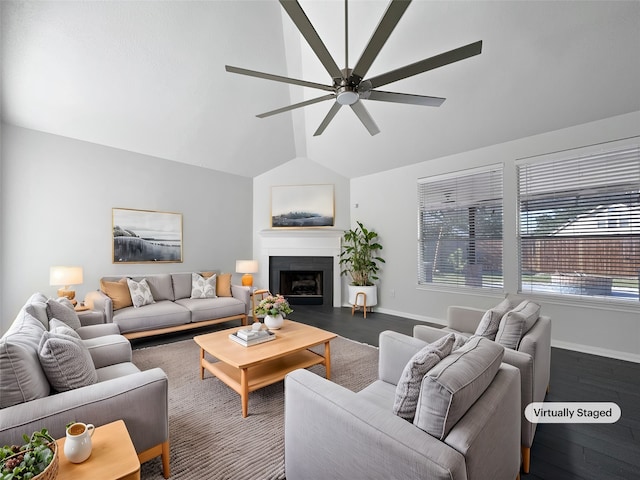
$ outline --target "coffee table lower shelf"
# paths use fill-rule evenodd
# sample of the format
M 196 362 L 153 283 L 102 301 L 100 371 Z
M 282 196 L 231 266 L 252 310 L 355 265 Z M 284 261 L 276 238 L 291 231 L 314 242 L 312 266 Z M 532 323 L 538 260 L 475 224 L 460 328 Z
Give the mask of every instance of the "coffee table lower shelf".
M 308 368 L 312 366 L 325 363 L 325 357 L 307 350 L 292 354 L 250 367 L 247 369 L 241 369 L 235 368 L 221 361 L 213 363 L 203 358 L 200 360 L 203 367 L 239 394 L 243 396 L 242 380 L 242 376 L 245 371 L 248 376 L 247 387 L 247 393 L 281 381 L 289 373 L 300 368 Z

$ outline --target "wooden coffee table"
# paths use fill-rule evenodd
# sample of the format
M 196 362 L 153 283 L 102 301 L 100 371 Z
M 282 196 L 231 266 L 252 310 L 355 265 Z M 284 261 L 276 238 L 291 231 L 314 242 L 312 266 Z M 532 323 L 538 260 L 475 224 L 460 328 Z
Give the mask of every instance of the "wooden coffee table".
M 322 363 L 326 370 L 326 378 L 330 380 L 330 341 L 338 335 L 310 326 L 285 319 L 282 329 L 275 331 L 277 339 L 261 344 L 245 347 L 229 339 L 229 334 L 247 327 L 239 327 L 194 337 L 195 342 L 200 346 L 200 376 L 203 380 L 205 369 L 241 395 L 243 418 L 248 414 L 248 393 L 282 380 L 289 372 L 301 368 L 306 368 Z M 324 357 L 307 349 L 324 343 Z M 219 360 L 214 363 L 205 359 L 205 352 Z
M 64 449 L 65 437 L 58 440 L 59 468 L 57 480 L 103 479 L 108 480 L 140 480 L 140 464 L 139 460 L 125 424 L 122 420 L 114 422 L 96 428 L 92 438 L 92 451 L 90 457 L 82 463 L 76 464 L 69 462 L 64 455 Z

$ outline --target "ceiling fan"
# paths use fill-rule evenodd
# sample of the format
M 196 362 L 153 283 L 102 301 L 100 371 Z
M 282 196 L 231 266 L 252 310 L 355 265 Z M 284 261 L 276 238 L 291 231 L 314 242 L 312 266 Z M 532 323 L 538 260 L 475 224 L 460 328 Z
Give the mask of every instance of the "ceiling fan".
M 360 100 L 370 100 L 438 107 L 444 102 L 445 98 L 381 91 L 378 87 L 480 54 L 482 47 L 482 41 L 478 41 L 373 77 L 365 79 L 367 72 L 412 0 L 392 0 L 358 61 L 353 68 L 348 68 L 348 4 L 345 0 L 345 69 L 340 69 L 322 41 L 297 0 L 278 0 L 332 78 L 333 84 L 327 85 L 225 65 L 228 72 L 329 91 L 332 93 L 257 115 L 258 118 L 263 118 L 327 100 L 335 100 L 333 105 L 316 131 L 313 136 L 321 135 L 342 106 L 349 105 L 372 136 L 379 133 L 379 128 Z

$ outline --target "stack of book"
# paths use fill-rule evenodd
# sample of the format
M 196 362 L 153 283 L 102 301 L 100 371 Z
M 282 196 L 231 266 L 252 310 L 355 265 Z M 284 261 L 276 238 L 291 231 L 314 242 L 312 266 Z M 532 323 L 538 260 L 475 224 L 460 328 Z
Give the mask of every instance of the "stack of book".
M 258 344 L 273 340 L 276 338 L 275 333 L 267 330 L 254 330 L 249 328 L 240 330 L 235 333 L 229 334 L 229 338 L 234 341 L 244 346 L 249 346 Z

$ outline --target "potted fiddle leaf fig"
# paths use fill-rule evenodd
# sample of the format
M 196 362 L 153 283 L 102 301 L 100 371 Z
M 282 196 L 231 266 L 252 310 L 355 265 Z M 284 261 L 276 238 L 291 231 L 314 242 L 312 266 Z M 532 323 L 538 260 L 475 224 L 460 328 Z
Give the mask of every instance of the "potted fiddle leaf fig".
M 378 242 L 378 233 L 368 229 L 358 220 L 357 227 L 344 232 L 342 250 L 340 255 L 341 275 L 349 275 L 352 281 L 348 287 L 349 291 L 349 304 L 356 306 L 365 306 L 365 297 L 358 293 L 364 293 L 366 297 L 366 307 L 371 307 L 377 304 L 377 287 L 373 282 L 378 279 L 379 263 L 385 263 L 385 260 L 378 255 L 378 251 L 384 247 Z

